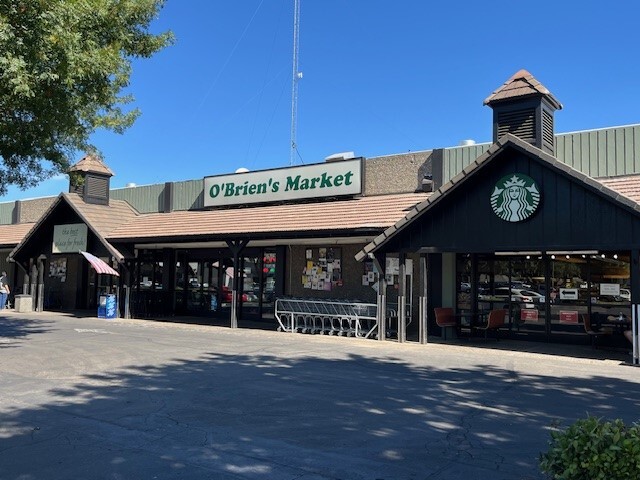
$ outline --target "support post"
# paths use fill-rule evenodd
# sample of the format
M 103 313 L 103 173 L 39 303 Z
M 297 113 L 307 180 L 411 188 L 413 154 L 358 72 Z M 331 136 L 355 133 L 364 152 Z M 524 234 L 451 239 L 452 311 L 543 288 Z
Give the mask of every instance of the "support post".
M 240 255 L 250 240 L 246 239 L 244 240 L 228 240 L 227 244 L 233 255 L 234 267 L 234 275 L 232 285 L 231 311 L 230 326 L 233 329 L 238 328 L 238 295 L 239 297 L 238 279 L 241 274 L 240 261 Z
M 30 292 L 32 296 L 32 310 L 37 312 L 37 279 L 38 271 L 35 262 L 31 264 L 30 281 Z
M 640 304 L 632 304 L 632 346 L 632 363 L 635 365 L 640 365 Z
M 37 311 L 39 312 L 43 311 L 44 301 L 44 261 L 47 257 L 41 254 L 38 258 L 38 281 L 37 304 Z
M 378 254 L 374 256 L 373 261 L 376 269 L 379 273 L 378 280 L 377 305 L 377 314 L 378 336 L 378 341 L 385 341 L 386 337 L 386 292 L 387 288 L 386 275 L 386 256 L 383 254 Z
M 419 305 L 420 309 L 419 316 L 419 341 L 422 345 L 428 343 L 428 256 L 425 254 L 421 254 L 420 259 L 420 279 L 421 293 L 419 299 Z
M 399 282 L 398 311 L 398 342 L 403 344 L 406 340 L 406 297 L 407 293 L 406 270 L 406 254 L 402 253 L 399 256 L 400 269 Z

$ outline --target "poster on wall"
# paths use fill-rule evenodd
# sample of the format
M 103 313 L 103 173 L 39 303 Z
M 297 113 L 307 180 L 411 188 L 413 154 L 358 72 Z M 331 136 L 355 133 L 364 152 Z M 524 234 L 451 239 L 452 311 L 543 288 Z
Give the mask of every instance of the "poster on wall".
M 342 286 L 341 265 L 341 248 L 336 248 L 323 247 L 315 249 L 311 248 L 306 250 L 305 255 L 305 266 L 303 270 L 301 279 L 302 287 L 306 289 L 325 291 L 330 291 L 334 288 Z
M 54 278 L 58 278 L 61 282 L 65 282 L 66 278 L 67 268 L 67 258 L 58 258 L 60 259 L 55 259 L 50 262 L 49 269 L 49 277 Z

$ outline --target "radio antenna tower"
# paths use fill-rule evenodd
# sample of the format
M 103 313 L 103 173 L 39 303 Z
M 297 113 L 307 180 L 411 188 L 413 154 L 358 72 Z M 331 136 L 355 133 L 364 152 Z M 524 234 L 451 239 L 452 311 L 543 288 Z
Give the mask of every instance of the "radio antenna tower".
M 299 33 L 300 11 L 300 0 L 294 0 L 294 14 L 293 37 L 292 85 L 291 111 L 290 152 L 290 165 L 294 164 L 297 151 L 296 137 L 297 131 L 297 113 L 298 91 L 298 83 L 301 78 L 302 80 L 303 73 L 298 71 L 299 47 Z

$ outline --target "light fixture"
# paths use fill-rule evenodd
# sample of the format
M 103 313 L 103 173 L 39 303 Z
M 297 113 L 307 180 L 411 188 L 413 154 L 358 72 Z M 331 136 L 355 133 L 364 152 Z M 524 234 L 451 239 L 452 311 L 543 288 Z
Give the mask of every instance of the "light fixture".
M 601 258 L 605 258 L 605 254 L 601 254 Z
M 567 258 L 565 259 L 569 259 L 570 257 L 571 256 L 567 254 L 565 257 Z
M 555 255 L 551 255 L 551 259 L 554 260 L 555 259 Z
M 526 258 L 528 260 L 531 258 L 530 255 L 527 255 Z
M 618 259 L 618 255 L 616 253 L 615 255 L 614 253 L 613 258 L 617 260 Z

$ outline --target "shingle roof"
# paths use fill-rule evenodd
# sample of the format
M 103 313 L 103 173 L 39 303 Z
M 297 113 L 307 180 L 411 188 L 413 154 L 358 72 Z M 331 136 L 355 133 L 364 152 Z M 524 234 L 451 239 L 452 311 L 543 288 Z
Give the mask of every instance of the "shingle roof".
M 543 95 L 549 100 L 556 109 L 562 109 L 560 102 L 552 95 L 550 91 L 534 78 L 533 75 L 526 70 L 522 69 L 516 73 L 484 100 L 484 105 L 489 105 L 496 102 L 506 100 L 532 95 Z
M 108 205 L 86 204 L 80 195 L 72 193 L 61 193 L 36 224 L 27 224 L 32 226 L 27 230 L 9 255 L 13 259 L 22 247 L 38 229 L 49 216 L 62 202 L 66 201 L 70 206 L 87 225 L 90 230 L 98 237 L 108 251 L 119 261 L 125 259 L 123 255 L 105 239 L 106 235 L 121 224 L 129 222 L 140 214 L 124 200 L 114 200 Z
M 597 180 L 609 188 L 623 195 L 636 202 L 640 203 L 640 175 L 627 175 L 627 176 L 599 178 Z
M 114 230 L 120 226 L 130 222 L 140 215 L 130 204 L 123 200 L 110 200 L 109 205 L 105 205 L 85 203 L 80 194 L 68 193 L 62 194 L 80 215 L 93 226 L 98 234 L 105 238 Z
M 22 223 L 20 224 L 0 225 L 0 248 L 3 247 L 12 248 L 22 241 L 22 240 L 35 224 L 36 223 Z
M 108 239 L 112 241 L 116 240 L 179 238 L 187 240 L 191 237 L 237 235 L 249 234 L 271 238 L 295 232 L 308 232 L 373 229 L 381 230 L 388 227 L 404 216 L 407 210 L 426 198 L 430 194 L 420 193 L 384 195 L 326 202 L 301 203 L 285 205 L 273 205 L 231 209 L 202 211 L 179 211 L 168 213 L 147 214 L 139 216 L 133 221 L 117 228 L 108 235 Z
M 115 175 L 102 161 L 101 159 L 93 155 L 89 154 L 84 157 L 78 162 L 74 165 L 69 168 L 69 172 L 79 171 L 105 174 L 111 176 Z

